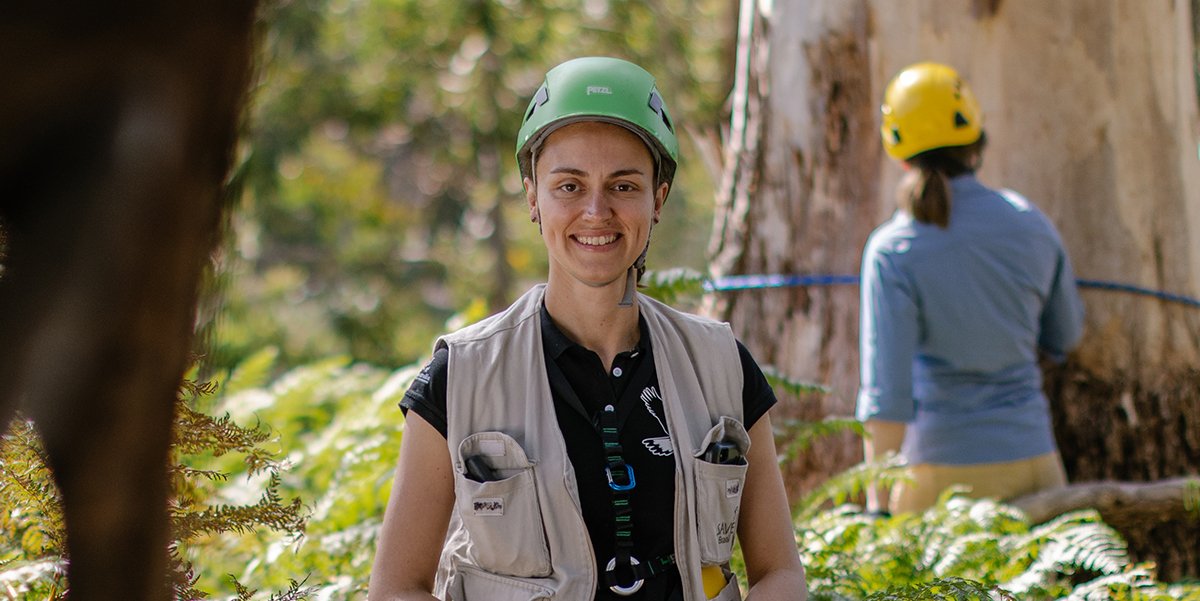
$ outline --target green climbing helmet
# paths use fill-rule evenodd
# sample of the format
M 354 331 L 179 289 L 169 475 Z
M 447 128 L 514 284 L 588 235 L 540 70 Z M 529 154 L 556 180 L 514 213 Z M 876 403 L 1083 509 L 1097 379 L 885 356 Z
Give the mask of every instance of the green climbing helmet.
M 599 121 L 617 124 L 632 130 L 650 148 L 658 170 L 658 181 L 671 183 L 678 162 L 678 141 L 666 106 L 655 85 L 654 77 L 639 66 L 620 59 L 604 57 L 583 57 L 564 62 L 547 72 L 544 82 L 531 101 L 524 115 L 516 146 L 516 157 L 522 177 L 531 177 L 532 154 L 551 132 L 567 124 L 583 121 Z

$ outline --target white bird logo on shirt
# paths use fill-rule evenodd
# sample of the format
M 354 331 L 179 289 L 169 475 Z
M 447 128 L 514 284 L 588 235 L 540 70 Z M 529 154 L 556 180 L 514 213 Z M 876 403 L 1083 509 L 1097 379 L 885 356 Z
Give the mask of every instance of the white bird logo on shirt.
M 655 456 L 664 457 L 673 455 L 673 446 L 670 437 L 668 436 L 645 438 L 642 442 L 648 451 Z M 658 400 L 661 404 L 662 400 L 655 386 L 649 386 L 642 390 L 640 397 L 644 406 L 650 415 L 654 417 L 659 424 L 664 434 L 670 434 L 663 420 L 654 410 L 651 404 L 653 400 Z

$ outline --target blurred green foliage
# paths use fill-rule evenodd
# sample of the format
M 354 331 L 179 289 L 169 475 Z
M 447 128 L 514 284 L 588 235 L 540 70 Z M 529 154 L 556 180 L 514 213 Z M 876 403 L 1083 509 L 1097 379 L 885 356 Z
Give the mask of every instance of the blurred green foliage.
M 514 0 L 275 0 L 262 13 L 259 73 L 233 185 L 241 193 L 201 325 L 209 370 L 227 369 L 265 344 L 279 348 L 281 367 L 303 364 L 334 353 L 381 365 L 404 365 L 427 353 L 429 343 L 453 313 L 479 300 L 495 311 L 545 274 L 545 254 L 536 228 L 529 224 L 513 155 L 520 115 L 549 67 L 574 56 L 598 54 L 628 58 L 655 73 L 671 108 L 686 131 L 681 171 L 651 251 L 650 266 L 678 265 L 702 268 L 711 221 L 712 181 L 691 139 L 715 148 L 731 66 L 736 4 L 718 1 Z

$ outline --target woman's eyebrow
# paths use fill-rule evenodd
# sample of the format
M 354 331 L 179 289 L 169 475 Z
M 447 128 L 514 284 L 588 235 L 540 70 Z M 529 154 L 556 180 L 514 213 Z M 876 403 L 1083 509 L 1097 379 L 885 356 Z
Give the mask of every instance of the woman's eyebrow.
M 562 173 L 580 176 L 586 176 L 588 172 L 575 167 L 564 166 L 551 169 L 550 174 L 556 174 Z M 621 177 L 631 175 L 645 175 L 645 171 L 635 168 L 618 169 L 607 176 L 610 177 Z

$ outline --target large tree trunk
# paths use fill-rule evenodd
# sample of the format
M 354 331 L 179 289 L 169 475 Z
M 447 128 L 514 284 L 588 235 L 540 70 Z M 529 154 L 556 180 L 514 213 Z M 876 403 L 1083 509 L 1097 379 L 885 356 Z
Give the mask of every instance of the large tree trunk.
M 867 43 L 870 10 L 861 2 L 814 3 L 777 3 L 769 14 L 760 10 L 767 5 L 749 0 L 742 2 L 731 128 L 725 147 L 725 177 L 719 192 L 712 248 L 714 276 L 742 273 L 857 273 L 862 243 L 877 221 L 881 154 L 878 148 Z M 787 417 L 814 420 L 827 415 L 850 414 L 857 377 L 857 287 L 791 288 L 721 294 L 706 299 L 705 311 L 730 321 L 761 363 L 772 364 L 791 377 L 828 383 L 835 389 L 831 396 L 804 398 L 782 410 Z M 787 466 L 793 492 L 803 491 L 862 458 L 856 438 L 849 435 L 825 442 Z
M 1122 282 L 1194 296 L 1200 291 L 1200 172 L 1192 0 L 1150 3 L 1131 0 L 1067 3 L 1027 0 L 814 2 L 795 0 L 766 3 L 744 0 L 738 78 L 714 239 L 714 273 L 856 273 L 866 235 L 895 209 L 891 194 L 901 170 L 884 156 L 878 140 L 878 105 L 888 79 L 905 65 L 924 59 L 953 64 L 971 83 L 983 107 L 990 144 L 980 176 L 986 183 L 1014 188 L 1030 198 L 1059 226 L 1080 278 Z M 1143 480 L 1200 473 L 1200 310 L 1180 304 L 1106 290 L 1086 289 L 1087 331 L 1080 349 L 1048 379 L 1060 443 L 1071 480 Z M 829 383 L 834 394 L 787 404 L 783 411 L 805 419 L 852 412 L 857 383 L 857 287 L 743 291 L 709 298 L 708 309 L 731 322 L 759 358 L 794 376 Z M 855 437 L 826 441 L 788 466 L 794 494 L 862 458 Z M 1158 556 L 1164 575 L 1200 574 L 1194 552 Z M 1195 523 L 1172 534 L 1157 534 L 1156 544 L 1192 548 L 1199 533 Z M 1131 535 L 1134 554 L 1150 558 L 1149 544 Z
M 187 368 L 200 275 L 220 232 L 224 191 L 251 69 L 255 1 L 246 0 L 193 3 L 128 2 L 117 6 L 84 2 L 6 5 L 0 16 L 0 206 L 0 226 L 4 227 L 0 288 L 0 429 L 4 429 L 19 403 L 38 425 L 63 499 L 69 560 L 70 599 L 155 601 L 170 598 L 168 575 L 167 463 L 173 411 L 182 373 Z

